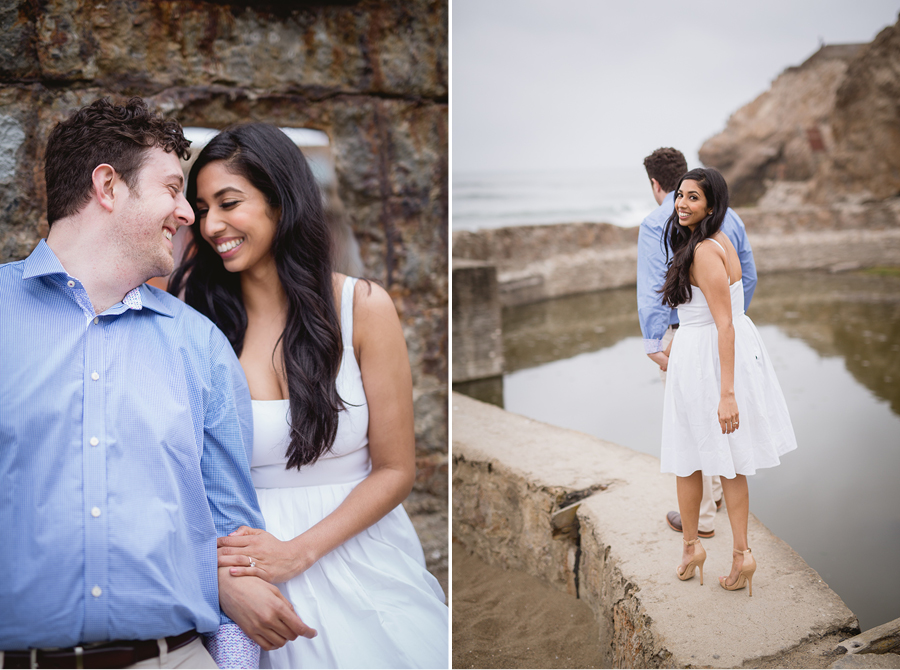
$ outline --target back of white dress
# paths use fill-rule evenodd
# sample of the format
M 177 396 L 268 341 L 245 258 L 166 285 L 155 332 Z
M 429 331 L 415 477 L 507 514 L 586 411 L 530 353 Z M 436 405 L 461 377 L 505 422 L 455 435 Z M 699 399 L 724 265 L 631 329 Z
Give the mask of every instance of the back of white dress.
M 440 584 L 425 568 L 423 552 L 414 529 L 404 509 L 399 505 L 382 519 L 325 556 L 305 572 L 278 587 L 292 603 L 301 619 L 319 632 L 315 640 L 298 639 L 275 651 L 262 653 L 261 667 L 292 668 L 381 668 L 448 667 L 448 610 Z M 290 440 L 289 400 L 254 401 L 254 446 L 251 472 L 268 532 L 282 540 L 294 539 L 334 511 L 371 471 L 367 432 L 368 410 L 362 378 L 353 347 L 353 298 L 356 279 L 346 278 L 341 296 L 341 324 L 344 353 L 335 387 L 347 408 L 340 413 L 337 435 L 332 449 L 312 465 L 287 471 L 285 451 Z
M 731 434 L 722 434 L 718 419 L 718 407 L 721 394 L 721 376 L 718 343 L 718 331 L 705 295 L 699 287 L 692 286 L 692 300 L 678 307 L 680 325 L 673 340 L 668 366 L 664 402 L 661 453 L 661 471 L 685 477 L 699 470 L 706 476 L 718 475 L 733 479 L 736 474 L 753 475 L 757 469 L 777 466 L 782 455 L 796 448 L 797 444 L 783 394 L 759 332 L 744 311 L 743 283 L 740 279 L 729 286 L 735 337 L 734 390 L 740 416 L 740 428 Z

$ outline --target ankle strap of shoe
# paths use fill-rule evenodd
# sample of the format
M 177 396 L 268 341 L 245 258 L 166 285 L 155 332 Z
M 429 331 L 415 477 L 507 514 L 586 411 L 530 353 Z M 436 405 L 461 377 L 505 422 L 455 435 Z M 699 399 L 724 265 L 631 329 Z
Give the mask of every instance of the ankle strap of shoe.
M 689 541 L 683 538 L 683 540 L 684 544 L 689 546 L 694 545 L 700 542 L 700 538 L 698 537 L 693 540 Z
M 752 553 L 750 548 L 747 548 L 749 549 L 743 551 L 739 550 L 733 550 L 733 554 L 738 555 L 746 555 Z

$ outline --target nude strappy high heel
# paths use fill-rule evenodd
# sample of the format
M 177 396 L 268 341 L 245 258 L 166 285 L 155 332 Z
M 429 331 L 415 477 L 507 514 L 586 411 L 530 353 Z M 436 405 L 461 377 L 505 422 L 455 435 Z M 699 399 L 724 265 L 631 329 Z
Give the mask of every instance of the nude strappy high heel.
M 749 595 L 752 596 L 752 577 L 757 567 L 756 561 L 752 554 L 750 549 L 743 551 L 734 550 L 734 554 L 743 556 L 743 563 L 737 579 L 733 585 L 726 585 L 727 576 L 718 578 L 720 585 L 725 589 L 731 591 L 738 590 L 748 586 L 749 590 Z
M 693 558 L 685 567 L 683 572 L 678 571 L 680 564 L 676 566 L 676 575 L 682 581 L 690 579 L 694 576 L 695 568 L 699 568 L 700 582 L 703 586 L 703 565 L 707 556 L 705 549 L 699 544 L 700 538 L 696 538 L 690 541 L 683 539 L 684 544 L 689 546 L 694 545 L 698 545 L 695 549 Z

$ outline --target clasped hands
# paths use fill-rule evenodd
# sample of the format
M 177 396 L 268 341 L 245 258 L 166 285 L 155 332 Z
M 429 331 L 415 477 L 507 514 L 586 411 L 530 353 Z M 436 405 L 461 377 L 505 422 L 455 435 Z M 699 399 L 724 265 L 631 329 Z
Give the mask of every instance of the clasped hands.
M 658 351 L 653 353 L 647 354 L 649 358 L 659 365 L 661 371 L 666 373 L 667 369 L 668 361 L 669 357 L 667 353 L 663 351 Z
M 230 536 L 217 538 L 220 599 L 223 610 L 256 642 L 265 650 L 273 650 L 300 636 L 311 639 L 318 633 L 301 621 L 293 607 L 274 584 L 286 581 L 303 570 L 297 564 L 297 557 L 291 555 L 288 543 L 279 540 L 266 531 L 242 526 Z M 248 576 L 259 579 L 241 579 Z

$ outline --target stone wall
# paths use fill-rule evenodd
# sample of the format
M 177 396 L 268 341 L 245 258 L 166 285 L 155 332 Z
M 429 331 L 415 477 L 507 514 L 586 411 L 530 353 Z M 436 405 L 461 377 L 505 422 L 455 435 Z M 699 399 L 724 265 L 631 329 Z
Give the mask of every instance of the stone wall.
M 251 119 L 284 126 L 316 128 L 327 133 L 334 153 L 339 192 L 360 247 L 367 275 L 382 283 L 392 295 L 403 325 L 413 369 L 418 473 L 415 491 L 408 502 L 411 513 L 425 515 L 419 524 L 432 570 L 446 573 L 448 276 L 447 251 L 448 201 L 448 6 L 446 0 L 310 2 L 238 1 L 227 4 L 192 0 L 109 0 L 101 5 L 83 0 L 13 0 L 0 7 L 0 256 L 1 263 L 25 257 L 47 230 L 42 158 L 47 134 L 67 113 L 104 95 L 119 100 L 136 94 L 184 125 L 216 128 Z
M 487 262 L 496 266 L 500 303 L 504 306 L 521 305 L 564 296 L 636 285 L 638 228 L 623 228 L 603 223 L 587 224 L 579 223 L 541 226 L 524 226 L 453 233 L 453 257 Z M 834 271 L 879 266 L 900 266 L 900 197 L 862 204 L 802 205 L 737 208 L 737 212 L 745 224 L 759 273 L 823 268 Z
M 496 265 L 501 305 L 505 306 L 524 304 L 571 294 L 635 284 L 638 228 L 625 228 L 605 223 L 562 224 L 512 227 L 474 231 L 454 231 L 452 241 L 454 258 L 485 261 Z
M 720 513 L 715 538 L 702 541 L 710 555 L 703 587 L 697 578 L 681 583 L 673 572 L 682 548 L 681 536 L 668 530 L 663 515 L 676 505 L 675 476 L 661 473 L 658 459 L 581 433 L 544 424 L 453 393 L 453 536 L 486 562 L 527 572 L 561 591 L 583 599 L 594 612 L 605 667 L 638 668 L 827 667 L 836 658 L 835 647 L 860 632 L 856 617 L 810 566 L 795 552 L 750 514 L 748 536 L 760 566 L 754 578 L 752 598 L 743 590 L 729 595 L 717 586 L 714 573 L 731 559 L 732 538 L 725 507 Z

